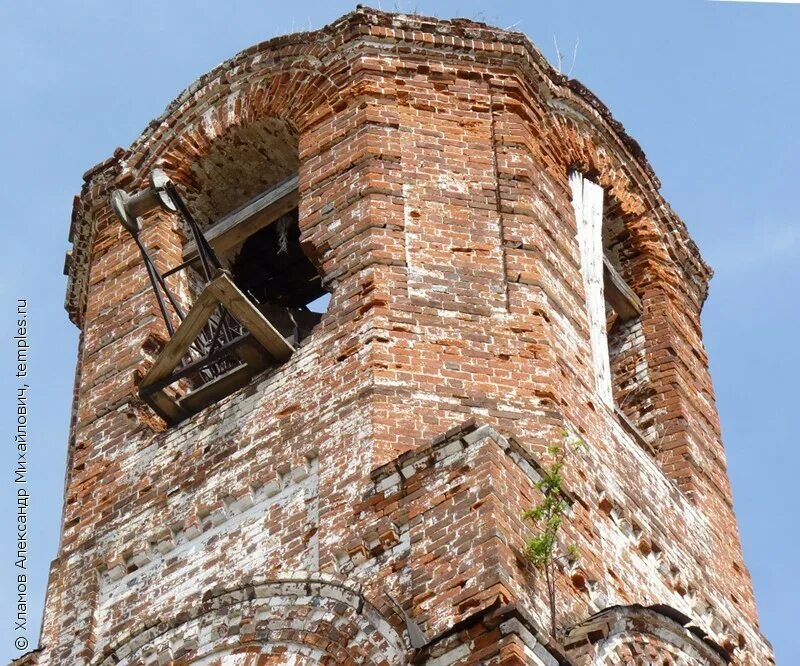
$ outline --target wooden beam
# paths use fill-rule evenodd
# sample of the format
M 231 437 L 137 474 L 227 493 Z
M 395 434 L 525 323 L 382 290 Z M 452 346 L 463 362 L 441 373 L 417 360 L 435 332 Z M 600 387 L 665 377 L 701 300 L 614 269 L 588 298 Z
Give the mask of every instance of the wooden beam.
M 257 371 L 246 364 L 242 364 L 219 376 L 187 394 L 178 401 L 179 408 L 191 414 L 195 414 L 210 405 L 229 395 L 239 388 L 247 384 Z
M 190 415 L 178 404 L 162 390 L 149 394 L 141 394 L 143 399 L 152 407 L 154 411 L 170 425 L 174 425 L 185 419 Z
M 211 226 L 204 232 L 205 237 L 215 251 L 222 252 L 235 248 L 256 232 L 265 227 L 299 205 L 298 176 L 294 175 L 259 195 L 240 208 L 234 211 Z M 193 240 L 184 245 L 183 252 L 184 260 L 193 260 L 197 255 L 197 247 Z
M 618 314 L 622 320 L 629 320 L 641 316 L 643 309 L 641 300 L 627 284 L 605 254 L 603 260 L 603 270 L 605 298 Z
M 217 293 L 210 287 L 220 278 L 218 277 L 207 286 L 197 299 L 187 315 L 159 355 L 155 363 L 151 368 L 141 383 L 141 387 L 145 388 L 170 375 L 197 337 L 218 305 Z
M 253 336 L 270 354 L 278 362 L 282 362 L 288 359 L 294 352 L 294 348 L 239 289 L 226 274 L 224 272 L 205 288 L 212 291 L 218 300 Z

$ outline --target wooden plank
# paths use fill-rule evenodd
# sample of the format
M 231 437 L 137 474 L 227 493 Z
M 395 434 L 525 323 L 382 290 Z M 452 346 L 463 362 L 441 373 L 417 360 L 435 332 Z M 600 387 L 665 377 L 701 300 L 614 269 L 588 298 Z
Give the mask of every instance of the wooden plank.
M 142 381 L 141 387 L 148 386 L 168 376 L 175 368 L 187 351 L 209 319 L 218 304 L 217 291 L 212 287 L 219 277 L 206 286 L 173 336 L 161 352 L 156 361 Z
M 629 320 L 641 316 L 643 309 L 642 301 L 627 284 L 608 258 L 603 256 L 603 271 L 605 296 L 609 303 L 623 320 Z
M 288 359 L 294 352 L 294 348 L 239 289 L 227 275 L 223 273 L 208 285 L 207 289 L 213 290 L 219 301 L 253 336 L 270 354 L 278 362 L 282 362 Z
M 149 394 L 140 394 L 145 401 L 153 408 L 155 412 L 169 424 L 173 426 L 186 418 L 190 415 L 186 412 L 162 390 Z
M 592 363 L 597 391 L 603 402 L 609 406 L 613 404 L 613 396 L 606 329 L 606 303 L 604 294 L 602 232 L 604 201 L 604 193 L 603 188 L 576 171 L 572 171 L 568 177 L 573 196 L 573 205 L 575 210 L 582 272 L 585 292 Z
M 250 236 L 298 206 L 299 202 L 298 176 L 295 175 L 271 188 L 214 224 L 204 232 L 205 237 L 215 251 L 222 252 L 235 248 Z M 197 256 L 197 247 L 193 240 L 184 245 L 183 253 L 185 261 L 193 259 Z
M 204 384 L 195 390 L 190 392 L 178 401 L 178 405 L 181 409 L 193 414 L 229 395 L 239 388 L 247 384 L 256 371 L 248 365 L 244 364 L 232 369 L 211 381 Z

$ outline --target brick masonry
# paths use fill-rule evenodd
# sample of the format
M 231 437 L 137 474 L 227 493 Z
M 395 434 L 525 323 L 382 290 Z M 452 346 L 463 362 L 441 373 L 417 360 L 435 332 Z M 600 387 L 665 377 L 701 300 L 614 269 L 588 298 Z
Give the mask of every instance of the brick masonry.
M 640 148 L 586 88 L 557 74 L 525 36 L 462 20 L 445 21 L 360 8 L 320 31 L 277 38 L 249 48 L 192 84 L 131 146 L 89 171 L 73 211 L 66 308 L 81 332 L 60 548 L 51 570 L 40 648 L 18 664 L 281 664 L 285 663 L 466 664 L 773 664 L 770 646 L 760 633 L 750 579 L 742 558 L 699 318 L 711 271 L 666 201 Z M 333 298 L 321 323 L 289 361 L 180 425 L 168 428 L 138 399 L 136 387 L 166 338 L 136 246 L 116 222 L 109 205 L 110 190 L 141 188 L 155 165 L 167 171 L 203 220 L 210 221 L 299 167 L 301 240 Z M 646 451 L 595 391 L 575 222 L 567 177 L 570 167 L 592 176 L 613 199 L 625 232 L 625 277 L 644 303 L 643 317 L 611 341 L 617 371 L 635 397 L 624 411 L 650 442 Z M 578 544 L 582 558 L 557 573 L 560 636 L 550 639 L 544 585 L 525 563 L 523 550 L 530 531 L 519 515 L 535 501 L 543 451 L 564 429 L 586 442 L 568 467 L 566 487 L 572 501 L 565 538 Z M 180 263 L 185 234 L 175 217 L 159 212 L 144 219 L 144 240 L 164 268 Z M 423 630 L 427 645 L 412 649 L 407 621 Z M 190 305 L 190 285 L 178 289 Z

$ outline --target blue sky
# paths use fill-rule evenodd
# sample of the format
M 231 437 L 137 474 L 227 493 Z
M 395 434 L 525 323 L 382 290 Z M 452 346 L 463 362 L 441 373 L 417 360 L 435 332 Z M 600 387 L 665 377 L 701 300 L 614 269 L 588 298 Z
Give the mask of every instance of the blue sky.
M 662 182 L 664 195 L 684 220 L 716 274 L 703 317 L 746 558 L 753 575 L 764 632 L 774 642 L 779 664 L 800 663 L 800 645 L 795 624 L 800 614 L 800 587 L 796 573 L 800 505 L 795 474 L 800 458 L 795 442 L 796 384 L 800 363 L 798 344 L 800 265 L 799 190 L 796 184 L 800 95 L 800 6 L 695 0 L 606 1 L 574 0 L 425 2 L 383 3 L 383 7 L 447 17 L 463 16 L 526 32 L 553 62 L 555 35 L 569 62 L 576 39 L 580 41 L 573 73 L 603 99 L 644 148 Z M 61 275 L 72 201 L 86 169 L 132 141 L 178 92 L 207 70 L 245 47 L 277 35 L 322 25 L 355 7 L 338 1 L 157 2 L 117 3 L 83 0 L 0 4 L 0 69 L 4 94 L 0 111 L 0 180 L 2 187 L 3 260 L 0 266 L 0 317 L 5 345 L 0 353 L 4 445 L 1 450 L 3 506 L 13 509 L 12 410 L 16 386 L 12 371 L 14 307 L 17 297 L 29 298 L 32 350 L 30 483 L 32 494 L 30 549 L 32 643 L 38 630 L 48 565 L 56 551 L 77 333 L 63 312 L 65 278 Z M 12 522 L 0 554 L 0 659 L 14 657 Z

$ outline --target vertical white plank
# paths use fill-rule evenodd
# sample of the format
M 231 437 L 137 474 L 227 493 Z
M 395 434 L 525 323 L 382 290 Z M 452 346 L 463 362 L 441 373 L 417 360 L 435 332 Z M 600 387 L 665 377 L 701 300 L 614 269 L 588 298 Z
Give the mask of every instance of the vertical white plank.
M 592 357 L 597 391 L 603 401 L 609 405 L 613 405 L 613 398 L 606 326 L 605 302 L 603 282 L 603 254 L 602 235 L 603 213 L 603 188 L 587 179 L 580 172 L 572 171 L 569 176 L 578 230 L 578 239 L 581 258 L 581 267 L 586 295 Z

